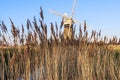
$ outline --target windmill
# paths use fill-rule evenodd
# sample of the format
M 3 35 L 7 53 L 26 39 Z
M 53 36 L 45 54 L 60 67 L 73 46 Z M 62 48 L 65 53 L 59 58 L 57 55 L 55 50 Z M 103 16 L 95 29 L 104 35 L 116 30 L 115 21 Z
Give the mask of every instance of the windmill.
M 72 16 L 68 17 L 67 13 L 63 13 L 65 14 L 63 15 L 55 11 L 51 10 L 49 10 L 50 12 L 58 16 L 61 16 L 63 18 L 64 32 L 64 39 L 72 39 L 74 37 L 73 32 L 73 26 L 76 22 L 77 23 L 80 25 L 82 24 L 78 21 L 73 19 L 74 13 L 75 12 L 76 0 L 74 0 L 72 8 L 71 15 Z

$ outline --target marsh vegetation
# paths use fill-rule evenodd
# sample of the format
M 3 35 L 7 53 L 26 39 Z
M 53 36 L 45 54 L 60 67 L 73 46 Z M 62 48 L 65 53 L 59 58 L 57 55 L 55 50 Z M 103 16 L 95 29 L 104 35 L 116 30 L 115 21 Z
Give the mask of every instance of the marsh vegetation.
M 119 44 L 119 41 L 115 37 L 109 41 L 106 37 L 101 38 L 101 32 L 92 31 L 91 36 L 88 36 L 88 31 L 87 33 L 86 25 L 83 26 L 83 31 L 80 25 L 79 30 L 79 32 L 77 32 L 77 35 L 74 35 L 74 38 L 69 40 L 65 40 L 63 37 L 63 33 L 62 33 L 61 29 L 57 28 L 60 27 L 56 24 L 51 23 L 51 34 L 50 38 L 48 38 L 48 34 L 47 27 L 48 27 L 44 21 L 44 18 L 42 9 L 40 9 L 40 18 L 38 22 L 35 17 L 33 21 L 31 22 L 28 18 L 27 22 L 27 26 L 25 28 L 22 24 L 21 30 L 15 26 L 12 20 L 10 18 L 11 26 L 11 32 L 8 31 L 6 26 L 4 22 L 2 22 L 1 27 L 1 33 L 0 38 L 2 41 L 0 51 L 0 80 L 15 80 L 19 79 L 28 80 L 120 80 L 120 52 L 115 50 L 112 50 L 109 46 L 109 44 Z M 10 43 L 8 42 L 13 42 L 13 46 L 6 45 L 4 45 Z M 12 40 L 10 36 L 10 35 L 12 35 Z

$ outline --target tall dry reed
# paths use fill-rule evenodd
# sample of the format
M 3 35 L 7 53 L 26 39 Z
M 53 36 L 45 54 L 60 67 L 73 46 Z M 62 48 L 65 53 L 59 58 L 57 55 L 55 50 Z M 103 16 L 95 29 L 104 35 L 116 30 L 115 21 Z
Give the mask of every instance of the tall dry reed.
M 8 40 L 6 36 L 10 36 L 10 34 L 7 28 L 3 22 L 1 26 L 1 34 L 0 38 L 2 42 L 0 50 L 0 80 L 22 80 L 20 79 L 29 80 L 119 80 L 120 78 L 120 52 L 109 49 L 109 44 L 118 44 L 118 41 L 116 37 L 113 37 L 113 40 L 112 38 L 108 44 L 108 41 L 106 36 L 102 41 L 101 32 L 97 32 L 93 30 L 91 35 L 89 38 L 88 33 L 86 27 L 86 20 L 84 24 L 84 29 L 82 30 L 81 25 L 79 30 L 78 35 L 74 38 L 70 40 L 64 40 L 63 35 L 64 34 L 60 31 L 63 25 L 63 21 L 61 22 L 60 29 L 56 22 L 55 25 L 51 22 L 51 36 L 49 39 L 48 36 L 47 26 L 44 20 L 43 11 L 41 7 L 40 10 L 40 18 L 38 22 L 37 21 L 35 17 L 33 21 L 32 22 L 28 19 L 27 21 L 26 28 L 22 25 L 21 30 L 15 26 L 12 20 L 13 19 L 10 19 L 11 25 L 11 31 L 12 37 Z M 9 43 L 10 40 L 13 44 L 13 46 L 5 46 L 6 43 Z M 74 31 L 75 33 L 75 28 Z

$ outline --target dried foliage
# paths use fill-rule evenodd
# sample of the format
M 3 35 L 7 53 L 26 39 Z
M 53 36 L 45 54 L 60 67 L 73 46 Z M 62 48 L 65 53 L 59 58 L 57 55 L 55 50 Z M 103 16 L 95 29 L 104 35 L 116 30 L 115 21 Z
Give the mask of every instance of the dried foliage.
M 40 14 L 40 21 L 39 19 L 40 25 L 38 25 L 38 23 L 35 17 L 32 23 L 28 18 L 27 22 L 27 26 L 26 28 L 22 25 L 21 32 L 18 27 L 17 29 L 16 27 L 11 19 L 10 19 L 12 30 L 11 29 L 12 38 L 14 39 L 11 39 L 14 45 L 12 46 L 7 46 L 1 45 L 0 52 L 0 80 L 119 80 L 120 78 L 120 52 L 118 51 L 114 51 L 109 48 L 109 44 L 119 44 L 120 42 L 120 38 L 118 42 L 117 36 L 112 38 L 108 44 L 108 41 L 106 35 L 102 41 L 101 38 L 101 31 L 97 32 L 93 30 L 91 35 L 89 38 L 86 26 L 86 20 L 84 24 L 84 29 L 82 30 L 81 26 L 80 26 L 78 34 L 74 39 L 70 40 L 64 40 L 61 30 L 61 27 L 59 31 L 59 29 L 57 23 L 55 23 L 55 27 L 53 23 L 51 23 L 51 36 L 49 39 L 47 35 L 48 34 L 47 30 L 47 26 L 44 22 L 43 10 L 40 8 L 41 11 Z M 2 21 L 1 29 L 3 33 L 0 35 L 4 36 L 8 36 L 11 34 L 7 35 L 7 28 L 3 22 Z M 9 43 L 9 40 L 5 38 L 7 37 L 2 37 L 3 42 L 2 43 L 2 44 L 7 43 Z M 62 22 L 60 27 L 64 26 Z M 26 29 L 27 27 L 28 32 L 26 34 Z M 75 32 L 75 27 L 74 29 L 74 34 Z

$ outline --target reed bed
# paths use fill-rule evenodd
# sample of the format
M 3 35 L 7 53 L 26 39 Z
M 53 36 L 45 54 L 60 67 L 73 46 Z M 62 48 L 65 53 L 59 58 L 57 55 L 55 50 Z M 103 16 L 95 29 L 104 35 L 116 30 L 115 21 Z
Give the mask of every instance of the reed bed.
M 51 36 L 52 37 L 48 38 L 47 26 L 44 21 L 43 11 L 41 7 L 40 10 L 40 18 L 38 22 L 37 21 L 35 17 L 33 21 L 31 22 L 28 18 L 26 27 L 25 28 L 22 24 L 21 30 L 15 26 L 12 20 L 10 18 L 11 26 L 11 32 L 8 31 L 6 25 L 2 21 L 1 28 L 1 32 L 0 39 L 2 40 L 1 44 L 0 53 L 0 80 L 120 80 L 120 52 L 115 50 L 112 50 L 109 46 L 109 44 L 116 45 L 114 44 L 119 44 L 119 40 L 115 37 L 113 37 L 113 39 L 108 40 L 106 36 L 105 36 L 102 41 L 101 32 L 92 31 L 91 36 L 88 36 L 88 33 L 86 28 L 86 24 L 82 27 L 84 27 L 83 31 L 81 27 L 79 29 L 78 35 L 74 35 L 74 38 L 70 40 L 65 40 L 62 33 L 61 28 L 59 29 L 57 24 L 55 24 L 51 23 Z M 12 46 L 6 45 L 4 45 L 10 43 L 10 42 L 14 44 Z M 12 38 L 9 36 L 12 35 Z M 61 25 L 63 24 L 62 22 Z

